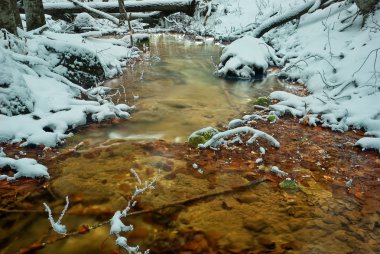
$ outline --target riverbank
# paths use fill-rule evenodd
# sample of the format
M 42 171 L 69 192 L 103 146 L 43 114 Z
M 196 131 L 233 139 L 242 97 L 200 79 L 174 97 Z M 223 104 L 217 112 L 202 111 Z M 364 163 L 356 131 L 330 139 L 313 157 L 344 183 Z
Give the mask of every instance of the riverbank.
M 129 217 L 127 221 L 135 226 L 135 230 L 129 234 L 129 241 L 151 249 L 151 253 L 166 253 L 174 251 L 236 253 L 248 251 L 291 251 L 303 253 L 317 250 L 324 253 L 355 252 L 377 253 L 380 246 L 377 237 L 379 230 L 377 226 L 380 196 L 378 189 L 379 158 L 377 152 L 363 152 L 351 144 L 364 134 L 351 131 L 338 135 L 325 128 L 301 126 L 296 118 L 284 117 L 274 124 L 258 121 L 250 125 L 271 134 L 284 145 L 279 149 L 267 147 L 265 155 L 260 154 L 256 146 L 239 146 L 234 150 L 223 149 L 219 151 L 194 149 L 184 144 L 161 141 L 145 141 L 111 140 L 106 144 L 93 147 L 86 142 L 76 151 L 71 149 L 84 140 L 69 140 L 68 147 L 53 160 L 46 162 L 54 179 L 45 183 L 43 192 L 34 191 L 11 205 L 11 209 L 2 212 L 8 215 L 3 222 L 20 217 L 34 218 L 35 224 L 30 224 L 29 233 L 51 242 L 39 253 L 48 253 L 59 246 L 60 253 L 81 253 L 83 247 L 97 253 L 100 247 L 103 252 L 115 251 L 120 254 L 113 246 L 113 240 L 108 238 L 108 227 L 102 227 L 87 231 L 83 225 L 96 225 L 98 221 L 107 220 L 115 208 L 125 203 L 134 185 L 133 176 L 128 172 L 128 168 L 134 168 L 143 180 L 157 175 L 159 179 L 155 190 L 142 196 L 136 207 L 137 214 Z M 69 189 L 72 204 L 64 219 L 71 232 L 82 231 L 81 237 L 72 236 L 65 240 L 57 240 L 55 236 L 47 231 L 48 226 L 42 206 L 26 202 L 33 200 L 51 200 L 54 210 L 63 205 L 61 196 L 66 194 Z M 288 173 L 290 178 L 297 183 L 288 188 L 281 184 L 285 179 L 270 171 L 273 165 Z M 15 227 L 18 235 L 25 240 L 16 242 L 10 241 L 11 250 L 42 242 L 35 238 L 24 239 Z M 28 185 L 27 180 L 18 180 L 24 188 L 17 191 L 19 199 Z M 106 126 L 90 126 L 92 132 Z M 93 242 L 99 239 L 105 239 L 101 246 Z M 79 185 L 75 183 L 79 179 L 87 179 Z M 346 185 L 351 178 L 351 187 Z M 8 228 L 6 234 L 13 235 Z M 261 157 L 264 162 L 256 162 Z
M 281 71 L 278 75 L 283 78 L 304 83 L 310 94 L 309 96 L 293 96 L 288 93 L 274 93 L 270 96 L 280 102 L 271 107 L 280 115 L 289 113 L 303 119 L 307 120 L 310 125 L 321 125 L 336 131 L 345 131 L 349 129 L 364 129 L 369 137 L 360 139 L 356 144 L 366 149 L 380 150 L 380 122 L 379 117 L 380 109 L 376 102 L 380 99 L 379 86 L 379 76 L 380 64 L 377 60 L 378 48 L 380 41 L 380 12 L 378 8 L 363 21 L 363 17 L 353 2 L 341 1 L 322 8 L 307 12 L 299 18 L 268 31 L 261 38 L 276 50 L 276 55 L 280 57 L 282 62 Z M 187 30 L 212 35 L 217 39 L 232 40 L 245 36 L 255 36 L 261 24 L 269 24 L 301 8 L 298 2 L 293 0 L 287 0 L 277 4 L 271 1 L 257 1 L 253 3 L 247 0 L 235 1 L 218 0 L 212 2 L 212 10 L 207 20 L 195 18 Z M 241 51 L 243 56 L 245 51 L 243 47 Z

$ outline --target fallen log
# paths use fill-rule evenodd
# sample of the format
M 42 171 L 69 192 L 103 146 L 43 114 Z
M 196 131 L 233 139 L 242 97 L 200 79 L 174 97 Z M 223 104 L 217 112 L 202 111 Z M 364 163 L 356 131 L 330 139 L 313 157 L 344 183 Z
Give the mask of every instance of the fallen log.
M 130 12 L 150 12 L 154 11 L 171 12 L 183 12 L 189 15 L 193 16 L 195 11 L 196 5 L 197 0 L 145 0 L 143 1 L 125 1 L 125 8 Z M 44 14 L 54 15 L 66 13 L 79 13 L 85 11 L 82 7 L 74 4 L 65 2 L 66 3 L 44 3 Z M 85 4 L 86 6 L 108 13 L 119 13 L 119 7 L 118 2 L 90 2 Z M 25 13 L 21 7 L 20 12 Z
M 118 19 L 113 16 L 109 14 L 94 8 L 87 6 L 87 4 L 82 3 L 77 0 L 67 0 L 76 6 L 80 7 L 88 12 L 94 13 L 101 16 L 101 17 L 109 20 L 114 23 L 114 24 L 119 25 L 120 22 L 119 19 Z

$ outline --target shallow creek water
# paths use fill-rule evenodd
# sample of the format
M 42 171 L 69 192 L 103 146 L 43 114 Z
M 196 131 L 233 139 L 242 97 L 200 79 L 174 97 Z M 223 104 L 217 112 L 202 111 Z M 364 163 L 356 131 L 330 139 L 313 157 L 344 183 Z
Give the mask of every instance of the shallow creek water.
M 232 161 L 232 156 L 206 151 L 200 152 L 183 144 L 192 132 L 206 126 L 219 126 L 248 109 L 249 101 L 260 96 L 267 95 L 273 90 L 293 89 L 273 79 L 254 83 L 225 81 L 212 76 L 214 66 L 211 59 L 218 59 L 220 48 L 214 45 L 197 45 L 178 36 L 156 36 L 151 37 L 150 50 L 145 55 L 146 61 L 136 63 L 123 77 L 107 82 L 111 86 L 127 93 L 115 96 L 115 100 L 122 101 L 126 99 L 137 107 L 130 120 L 113 125 L 93 126 L 80 130 L 75 137 L 68 140 L 65 150 L 83 142 L 76 152 L 50 163 L 49 168 L 52 178 L 43 197 L 28 197 L 23 206 L 37 212 L 11 214 L 3 220 L 1 230 L 3 249 L 0 253 L 14 253 L 38 240 L 54 242 L 36 253 L 123 253 L 114 246 L 114 237 L 109 235 L 109 226 L 105 225 L 87 232 L 82 225 L 92 225 L 110 218 L 113 212 L 126 206 L 137 182 L 130 169 L 134 168 L 143 181 L 157 177 L 156 189 L 140 195 L 135 211 L 146 211 L 140 215 L 128 218 L 128 223 L 135 225 L 135 230 L 128 234 L 130 244 L 140 244 L 142 250 L 151 249 L 151 253 L 380 253 L 379 211 L 373 211 L 363 218 L 361 202 L 345 192 L 337 196 L 329 188 L 315 180 L 311 171 L 305 168 L 297 168 L 298 174 L 304 176 L 304 184 L 297 190 L 282 190 L 265 167 L 259 169 L 253 159 L 259 155 L 253 151 L 239 155 L 243 160 Z M 70 208 L 63 221 L 70 231 L 83 231 L 82 235 L 69 237 L 55 242 L 55 233 L 50 231 L 46 214 L 39 212 L 44 201 L 49 202 L 55 212 L 60 213 L 65 195 L 70 195 Z M 202 174 L 192 167 L 195 162 L 204 170 Z M 261 179 L 265 180 L 247 187 L 251 183 Z

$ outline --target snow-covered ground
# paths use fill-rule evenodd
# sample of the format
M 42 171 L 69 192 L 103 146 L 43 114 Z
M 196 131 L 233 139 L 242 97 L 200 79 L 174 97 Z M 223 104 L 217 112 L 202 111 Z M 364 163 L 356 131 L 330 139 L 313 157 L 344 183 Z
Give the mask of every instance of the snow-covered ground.
M 367 18 L 364 24 L 362 15 L 356 15 L 359 8 L 351 1 L 344 1 L 333 4 L 323 9 L 313 8 L 313 1 L 282 0 L 259 0 L 255 1 L 247 0 L 230 1 L 226 0 L 213 0 L 212 4 L 214 10 L 204 26 L 204 17 L 199 18 L 192 24 L 191 28 L 205 34 L 211 34 L 218 38 L 233 39 L 245 36 L 242 40 L 246 40 L 247 36 L 256 36 L 262 26 L 292 13 L 306 5 L 311 7 L 309 11 L 298 20 L 293 20 L 264 34 L 263 39 L 275 49 L 276 53 L 282 60 L 282 70 L 279 76 L 304 83 L 311 95 L 304 97 L 300 97 L 284 92 L 273 92 L 270 97 L 281 101 L 270 107 L 280 115 L 290 113 L 299 117 L 310 125 L 320 124 L 337 131 L 345 131 L 350 128 L 359 129 L 364 129 L 370 137 L 361 139 L 356 143 L 364 149 L 372 148 L 380 151 L 380 62 L 377 58 L 380 50 L 380 12 L 379 8 Z M 251 55 L 254 45 L 240 46 L 240 52 L 234 52 L 236 58 Z M 204 5 L 205 10 L 209 7 Z
M 41 144 L 49 147 L 53 147 L 63 142 L 65 138 L 71 135 L 70 131 L 78 126 L 86 124 L 90 117 L 94 122 L 116 117 L 129 118 L 129 111 L 134 108 L 124 104 L 114 105 L 108 94 L 113 91 L 104 87 L 98 82 L 91 83 L 89 89 L 85 89 L 69 80 L 70 76 L 82 71 L 87 71 L 86 67 L 91 66 L 100 70 L 102 78 L 111 78 L 121 74 L 123 68 L 131 58 L 140 56 L 137 48 L 128 48 L 129 40 L 104 39 L 92 38 L 90 33 L 76 34 L 58 33 L 53 30 L 59 30 L 62 23 L 49 21 L 50 28 L 45 31 L 25 32 L 19 29 L 19 37 L 9 34 L 2 35 L 0 42 L 0 142 L 20 143 L 21 147 L 33 144 Z M 12 177 L 0 174 L 0 179 L 14 179 L 22 176 L 37 177 L 49 177 L 46 168 L 32 160 L 6 158 L 3 152 L 0 157 L 0 167 L 7 165 L 14 169 L 17 173 Z

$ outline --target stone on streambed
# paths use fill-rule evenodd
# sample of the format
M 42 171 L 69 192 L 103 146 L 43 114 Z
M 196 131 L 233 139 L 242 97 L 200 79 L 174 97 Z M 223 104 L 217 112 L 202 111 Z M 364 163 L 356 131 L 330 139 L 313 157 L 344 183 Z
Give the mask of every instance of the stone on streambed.
M 189 147 L 190 146 L 196 148 L 199 144 L 203 144 L 207 142 L 209 140 L 216 134 L 219 132 L 219 131 L 211 127 L 207 127 L 202 129 L 201 129 L 191 134 L 188 140 Z
M 299 188 L 299 186 L 297 182 L 296 181 L 289 178 L 286 178 L 286 179 L 279 183 L 279 187 L 282 189 L 291 190 L 298 190 Z
M 265 229 L 270 226 L 270 224 L 264 216 L 256 215 L 255 217 L 249 218 L 244 221 L 244 228 L 249 229 L 247 230 L 253 231 L 259 233 L 263 231 Z
M 183 109 L 189 108 L 193 107 L 184 100 L 176 99 L 172 99 L 170 100 L 162 100 L 161 103 L 169 107 L 176 109 Z

